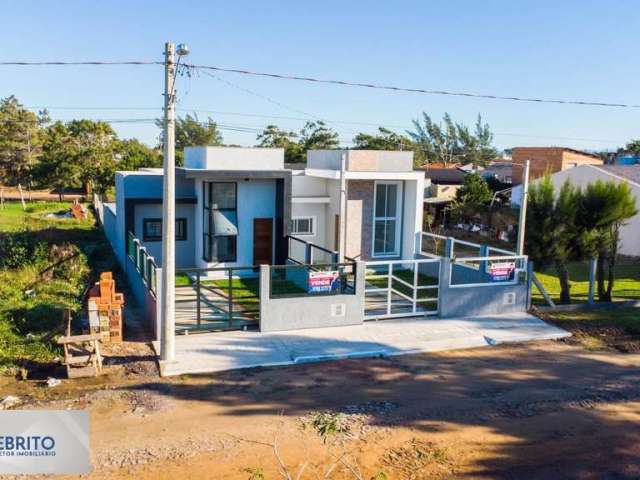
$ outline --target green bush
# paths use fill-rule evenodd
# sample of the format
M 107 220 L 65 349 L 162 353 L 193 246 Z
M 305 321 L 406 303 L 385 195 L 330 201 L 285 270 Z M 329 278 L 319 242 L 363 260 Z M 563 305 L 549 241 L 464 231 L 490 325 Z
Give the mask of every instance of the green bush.
M 33 233 L 27 230 L 17 232 L 9 233 L 0 236 L 0 268 L 16 269 L 24 266 L 36 264 L 45 260 L 48 253 L 47 244 L 34 238 Z

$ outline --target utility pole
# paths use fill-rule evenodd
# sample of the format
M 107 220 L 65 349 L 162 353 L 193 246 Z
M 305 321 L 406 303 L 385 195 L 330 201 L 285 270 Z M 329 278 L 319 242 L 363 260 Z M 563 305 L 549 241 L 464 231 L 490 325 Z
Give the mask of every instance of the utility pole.
M 344 263 L 346 251 L 346 218 L 347 210 L 346 199 L 347 197 L 346 192 L 347 188 L 345 175 L 346 171 L 346 164 L 347 154 L 342 152 L 341 158 L 340 181 L 340 193 L 339 216 L 338 253 L 339 263 Z
M 164 124 L 163 195 L 162 236 L 162 258 L 161 299 L 160 306 L 162 314 L 161 355 L 161 360 L 165 362 L 175 361 L 175 117 L 174 105 L 175 97 L 174 87 L 176 69 L 174 61 L 175 45 L 169 41 L 165 45 L 165 79 L 164 102 Z
M 524 255 L 524 245 L 526 225 L 526 215 L 528 198 L 529 176 L 530 160 L 526 160 L 524 167 L 523 178 L 521 204 L 518 227 L 517 246 L 517 255 Z

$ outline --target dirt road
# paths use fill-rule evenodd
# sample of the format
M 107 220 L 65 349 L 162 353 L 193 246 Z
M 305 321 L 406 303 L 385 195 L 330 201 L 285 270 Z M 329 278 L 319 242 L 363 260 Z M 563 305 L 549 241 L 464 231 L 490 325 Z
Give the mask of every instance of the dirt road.
M 85 393 L 75 401 L 61 399 L 52 404 L 42 403 L 32 408 L 88 408 L 91 413 L 91 436 L 94 470 L 89 479 L 175 479 L 279 479 L 284 468 L 294 475 L 304 466 L 301 478 L 324 478 L 348 479 L 497 478 L 591 479 L 640 477 L 640 355 L 589 351 L 559 342 L 540 343 L 381 359 L 355 360 L 202 376 L 124 382 L 116 388 Z

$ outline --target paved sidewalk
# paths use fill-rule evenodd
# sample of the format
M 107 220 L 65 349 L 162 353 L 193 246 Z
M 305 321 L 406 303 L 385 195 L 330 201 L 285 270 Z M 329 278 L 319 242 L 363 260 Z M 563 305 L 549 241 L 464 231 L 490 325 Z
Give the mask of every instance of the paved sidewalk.
M 273 366 L 348 358 L 387 356 L 423 352 L 428 352 L 495 345 L 502 343 L 565 338 L 569 333 L 546 323 L 531 314 L 515 314 L 455 319 L 417 318 L 369 322 L 356 326 L 301 330 L 277 333 L 244 332 L 240 331 L 185 335 L 176 336 L 176 362 L 161 365 L 162 375 L 167 376 L 191 373 L 203 373 L 264 366 Z M 154 341 L 154 346 L 159 352 L 159 344 Z

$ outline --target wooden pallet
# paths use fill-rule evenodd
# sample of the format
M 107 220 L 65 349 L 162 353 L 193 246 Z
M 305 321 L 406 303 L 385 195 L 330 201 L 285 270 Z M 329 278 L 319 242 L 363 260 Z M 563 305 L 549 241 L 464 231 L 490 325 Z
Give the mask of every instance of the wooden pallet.
M 102 356 L 100 350 L 101 334 L 87 334 L 83 335 L 69 335 L 58 338 L 57 343 L 64 346 L 64 364 L 66 365 L 68 378 L 77 378 L 95 376 L 99 375 L 102 371 Z

